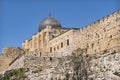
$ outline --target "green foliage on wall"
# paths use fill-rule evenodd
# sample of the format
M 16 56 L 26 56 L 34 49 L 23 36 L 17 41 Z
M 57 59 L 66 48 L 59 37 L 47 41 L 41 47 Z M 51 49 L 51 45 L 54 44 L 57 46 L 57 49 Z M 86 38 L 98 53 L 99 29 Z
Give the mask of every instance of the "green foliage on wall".
M 0 80 L 12 80 L 10 79 L 15 80 L 20 80 L 26 78 L 25 72 L 25 68 L 19 68 L 21 69 L 16 69 L 9 71 L 5 72 L 4 76 L 0 76 Z

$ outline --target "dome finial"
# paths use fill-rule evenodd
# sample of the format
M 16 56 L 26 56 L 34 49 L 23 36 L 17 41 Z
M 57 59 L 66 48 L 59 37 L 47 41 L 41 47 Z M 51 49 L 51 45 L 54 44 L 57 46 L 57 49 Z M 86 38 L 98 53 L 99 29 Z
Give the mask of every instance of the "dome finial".
M 49 17 L 51 17 L 51 12 L 49 12 Z
M 38 32 L 39 32 L 43 29 L 47 27 L 45 26 L 50 26 L 58 28 L 59 28 L 63 27 L 61 25 L 55 18 L 51 17 L 50 18 L 51 14 L 49 12 L 49 16 L 41 21 L 38 28 Z

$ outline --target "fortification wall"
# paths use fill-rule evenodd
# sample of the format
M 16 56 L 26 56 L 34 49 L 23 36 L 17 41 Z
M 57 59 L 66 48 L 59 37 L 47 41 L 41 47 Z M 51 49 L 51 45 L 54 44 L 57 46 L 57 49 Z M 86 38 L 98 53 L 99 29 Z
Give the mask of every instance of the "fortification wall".
M 103 51 L 107 49 L 114 48 L 114 50 L 116 46 L 116 50 L 120 50 L 120 49 L 117 48 L 120 46 L 120 10 L 118 11 L 117 11 L 109 15 L 104 17 L 97 21 L 78 30 L 70 30 L 67 32 L 55 38 L 50 41 L 50 47 L 49 50 L 53 52 L 49 54 L 51 55 L 58 56 L 63 56 L 70 55 L 67 53 L 71 53 L 74 49 L 75 50 L 79 48 L 86 50 L 86 51 L 83 52 L 90 54 L 90 53 L 94 54 L 92 53 L 97 53 L 101 51 Z M 69 39 L 69 41 L 70 45 L 68 47 L 67 43 L 67 39 Z M 63 47 L 61 49 L 61 43 L 63 43 Z M 51 47 L 52 50 L 50 50 Z
M 17 47 L 18 48 L 14 47 L 7 47 L 3 48 L 3 52 L 2 50 L 3 55 L 8 56 L 6 57 L 14 58 L 20 54 L 23 54 L 24 52 L 21 48 Z
M 87 53 L 97 53 L 106 49 L 112 48 L 115 47 L 119 47 L 120 45 L 120 10 L 117 11 L 96 21 L 91 24 L 84 27 L 78 30 L 74 29 L 69 30 L 67 29 L 52 29 L 52 27 L 48 27 L 44 29 L 44 32 L 40 32 L 41 34 L 41 36 L 37 34 L 33 36 L 32 40 L 32 44 L 31 42 L 28 44 L 35 48 L 33 49 L 31 50 L 34 51 L 37 49 L 38 49 L 43 53 L 41 54 L 46 54 L 46 53 L 51 56 L 59 56 L 64 55 L 62 56 L 70 55 L 67 53 L 71 53 L 74 49 L 75 50 L 79 48 L 86 50 Z M 67 40 L 69 40 L 69 45 L 67 44 Z M 28 42 L 24 43 L 27 44 L 27 43 Z M 60 46 L 62 45 L 63 47 Z
M 24 66 L 24 54 L 23 56 L 19 56 L 9 67 L 8 70 L 15 69 L 23 68 Z
M 6 71 L 8 68 L 10 63 L 17 57 L 21 54 L 25 53 L 24 52 L 22 49 L 13 47 L 5 47 L 4 49 L 3 47 L 2 55 L 0 55 L 0 73 Z
M 11 59 L 6 56 L 2 55 L 0 55 L 0 74 L 6 70 L 8 70 L 6 69 L 10 66 L 9 65 Z
M 120 11 L 117 11 L 113 13 L 93 23 L 81 29 L 80 28 L 80 32 L 74 40 L 75 40 L 74 42 L 76 50 L 78 48 L 85 49 L 86 47 L 87 53 L 96 53 L 106 49 L 118 46 L 120 46 L 120 22 L 119 24 L 120 20 Z

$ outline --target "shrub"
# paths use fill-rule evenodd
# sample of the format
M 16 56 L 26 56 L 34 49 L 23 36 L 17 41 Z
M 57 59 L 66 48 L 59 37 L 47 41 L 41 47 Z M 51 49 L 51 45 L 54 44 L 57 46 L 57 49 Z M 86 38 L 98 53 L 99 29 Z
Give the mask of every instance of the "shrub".
M 115 54 L 116 53 L 115 49 L 111 54 Z
M 7 71 L 4 76 L 5 77 L 1 77 L 0 80 L 11 80 L 11 78 L 14 78 L 14 80 L 20 80 L 24 78 L 26 78 L 25 71 L 25 69 L 23 68 L 19 68 L 21 69 L 10 70 L 12 71 Z
M 38 69 L 41 73 L 42 69 L 42 66 L 38 67 Z
M 105 49 L 102 54 L 106 54 L 108 52 L 107 49 Z

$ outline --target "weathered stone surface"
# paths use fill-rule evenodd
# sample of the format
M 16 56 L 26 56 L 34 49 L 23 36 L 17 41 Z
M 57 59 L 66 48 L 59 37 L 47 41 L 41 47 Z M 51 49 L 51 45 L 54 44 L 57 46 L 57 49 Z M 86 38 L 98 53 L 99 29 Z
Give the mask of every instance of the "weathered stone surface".
M 97 54 L 88 54 L 90 55 L 80 54 L 83 52 L 79 49 L 76 51 L 74 51 L 72 56 L 62 57 L 48 57 L 30 56 L 24 56 L 24 58 L 25 59 L 20 62 L 22 62 L 22 64 L 24 60 L 24 65 L 23 68 L 25 68 L 28 70 L 25 73 L 27 76 L 26 80 L 120 80 L 120 53 L 118 52 L 116 53 L 115 51 L 111 50 L 112 51 L 107 51 Z M 13 64 L 12 66 L 14 65 L 14 68 L 18 68 L 18 66 L 17 66 Z M 19 60 L 15 62 L 15 63 L 22 59 L 21 57 Z
M 19 55 L 24 53 L 24 51 L 22 49 L 13 47 L 7 47 L 5 48 L 4 48 L 1 55 L 0 56 L 0 73 L 3 72 L 8 69 L 10 64 L 15 61 L 15 60 Z
M 89 69 L 90 67 L 90 71 L 91 73 L 89 77 L 92 77 L 93 80 L 104 80 L 102 79 L 107 80 L 120 80 L 120 75 L 119 77 L 120 69 L 120 53 L 115 53 L 117 54 L 113 54 L 105 56 L 101 56 L 100 58 L 94 59 L 89 62 L 90 66 Z

